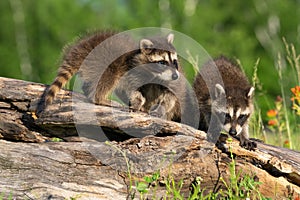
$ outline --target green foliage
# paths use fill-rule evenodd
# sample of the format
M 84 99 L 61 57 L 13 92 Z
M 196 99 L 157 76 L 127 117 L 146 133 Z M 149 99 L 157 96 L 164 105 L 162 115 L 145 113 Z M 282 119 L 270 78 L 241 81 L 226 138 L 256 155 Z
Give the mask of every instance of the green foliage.
M 300 144 L 293 142 L 299 140 L 299 135 L 300 127 L 299 125 L 300 115 L 298 111 L 300 100 L 300 58 L 300 54 L 297 53 L 294 45 L 287 43 L 285 39 L 282 40 L 285 46 L 285 52 L 282 54 L 278 54 L 277 63 L 277 70 L 279 78 L 280 88 L 280 93 L 278 93 L 276 99 L 270 102 L 270 109 L 265 113 L 260 113 L 259 119 L 266 118 L 266 124 L 268 133 L 259 132 L 257 132 L 256 136 L 260 137 L 262 133 L 263 133 L 263 138 L 266 143 L 282 146 L 287 148 L 296 149 L 300 149 Z M 289 71 L 294 71 L 291 75 Z
M 80 199 L 81 195 L 75 195 L 74 197 L 70 197 L 65 199 L 66 200 L 75 200 Z
M 231 152 L 231 161 L 229 164 L 229 171 L 230 175 L 228 184 L 222 177 L 220 179 L 225 186 L 226 190 L 212 191 L 206 191 L 205 188 L 201 188 L 201 181 L 203 181 L 201 177 L 196 177 L 194 182 L 192 183 L 191 188 L 192 188 L 190 194 L 186 197 L 181 191 L 183 185 L 183 181 L 182 179 L 177 182 L 175 181 L 174 177 L 170 174 L 164 182 L 165 184 L 166 194 L 161 199 L 168 200 L 166 199 L 183 200 L 185 199 L 190 200 L 211 200 L 222 199 L 231 200 L 250 199 L 269 200 L 270 198 L 263 197 L 257 188 L 263 183 L 257 181 L 254 175 L 246 174 L 236 173 L 236 163 L 233 155 Z M 151 199 L 156 199 L 155 194 L 156 189 L 159 184 L 160 172 L 158 171 L 151 175 L 143 177 L 143 181 L 136 181 L 136 190 L 140 195 L 140 199 L 148 199 L 147 195 L 150 191 L 154 191 L 150 194 L 152 195 Z
M 143 195 L 149 192 L 149 190 L 152 184 L 157 185 L 158 183 L 158 181 L 160 177 L 160 172 L 158 171 L 154 173 L 150 176 L 146 176 L 142 178 L 145 180 L 141 182 L 137 181 L 136 182 L 136 190 L 140 193 L 141 197 L 141 199 L 143 199 Z
M 0 200 L 13 200 L 13 196 L 12 192 L 10 193 L 8 194 L 10 195 L 5 195 L 7 194 L 3 192 L 1 193 L 0 194 Z
M 106 0 L 67 0 L 61 1 L 45 0 L 41 1 L 31 0 L 1 0 L 0 5 L 0 23 L 5 26 L 0 31 L 0 76 L 16 78 L 50 84 L 55 76 L 61 57 L 61 52 L 64 46 L 88 31 L 108 29 L 125 30 L 143 27 L 163 27 L 170 28 L 183 33 L 198 41 L 213 58 L 222 54 L 232 58 L 238 58 L 243 65 L 246 73 L 249 77 L 255 72 L 260 89 L 256 88 L 256 109 L 261 115 L 256 118 L 258 124 L 267 123 L 266 112 L 273 107 L 272 103 L 278 94 L 285 92 L 287 99 L 289 95 L 289 90 L 299 84 L 299 74 L 298 80 L 290 79 L 281 81 L 280 77 L 294 77 L 295 68 L 290 67 L 295 59 L 282 59 L 282 75 L 278 74 L 278 54 L 285 58 L 287 53 L 291 58 L 295 55 L 291 48 L 286 54 L 286 45 L 281 41 L 284 36 L 287 42 L 292 42 L 296 50 L 300 45 L 299 31 L 300 21 L 300 2 L 293 0 L 284 1 L 278 0 L 251 0 L 247 1 L 233 0 L 229 3 L 217 0 L 208 1 L 178 0 L 155 0 L 151 1 L 127 0 L 118 0 L 114 1 Z M 185 64 L 188 78 L 192 80 L 194 72 L 191 65 Z M 292 125 L 290 132 L 289 140 L 295 137 L 292 130 L 299 134 L 299 129 L 294 130 Z M 258 58 L 260 60 L 257 67 L 253 69 L 253 65 Z M 290 124 L 299 123 L 296 119 L 291 119 Z M 287 109 L 292 103 L 285 99 Z
M 114 145 L 108 141 L 106 141 L 105 144 L 113 148 L 114 149 L 122 155 L 125 161 L 127 169 L 127 175 L 129 179 L 128 194 L 131 198 L 132 199 L 134 199 L 135 195 L 135 192 L 133 190 L 133 185 L 132 181 L 131 168 L 128 157 L 126 156 L 126 152 L 125 152 L 120 148 Z M 142 187 L 141 185 L 140 187 Z
M 268 89 L 271 88 L 270 94 L 280 90 L 269 77 L 264 76 L 265 72 L 275 78 L 277 73 L 271 70 L 278 51 L 283 51 L 280 41 L 282 36 L 286 37 L 288 41 L 295 41 L 299 46 L 299 35 L 296 29 L 299 25 L 300 11 L 299 2 L 295 1 L 266 0 L 262 1 L 255 0 L 247 1 L 234 0 L 229 3 L 221 1 L 177 1 L 173 0 L 167 1 L 141 1 L 135 0 L 131 1 L 89 0 L 75 0 L 54 1 L 50 0 L 38 1 L 33 0 L 21 1 L 19 9 L 13 9 L 12 0 L 2 0 L 0 4 L 1 17 L 0 22 L 6 26 L 0 30 L 1 42 L 0 51 L 3 56 L 0 62 L 1 68 L 1 76 L 7 76 L 45 82 L 49 83 L 52 79 L 57 68 L 57 63 L 62 47 L 73 40 L 77 36 L 89 30 L 113 28 L 119 30 L 126 30 L 139 27 L 148 27 L 153 26 L 171 28 L 189 35 L 206 48 L 209 53 L 214 56 L 225 54 L 231 57 L 239 58 L 246 67 L 248 74 L 252 71 L 251 66 L 254 61 L 260 57 L 262 66 L 260 73 L 262 80 Z M 19 66 L 20 64 L 15 35 L 20 25 L 25 27 L 25 32 L 28 44 L 29 57 L 32 67 L 33 76 L 24 78 Z M 15 23 L 14 14 L 24 14 L 23 22 Z
M 262 183 L 255 180 L 255 176 L 250 176 L 249 174 L 245 174 L 242 176 L 240 171 L 237 175 L 236 170 L 236 163 L 233 155 L 231 152 L 231 161 L 229 164 L 229 171 L 230 173 L 229 184 L 226 183 L 222 177 L 221 178 L 222 181 L 226 188 L 226 190 L 224 191 L 220 191 L 220 196 L 222 196 L 226 199 L 230 200 L 243 199 L 247 199 L 247 198 L 265 200 L 266 198 L 261 195 L 258 189 L 258 186 Z
M 55 137 L 53 137 L 53 139 L 52 137 L 50 141 L 53 142 L 63 142 L 63 139 Z
M 167 178 L 166 185 L 166 197 L 165 195 L 164 199 L 170 199 L 170 198 L 174 199 L 183 200 L 184 198 L 183 193 L 182 195 L 181 190 L 183 186 L 183 182 L 182 178 L 177 184 L 175 181 L 174 177 L 171 176 Z

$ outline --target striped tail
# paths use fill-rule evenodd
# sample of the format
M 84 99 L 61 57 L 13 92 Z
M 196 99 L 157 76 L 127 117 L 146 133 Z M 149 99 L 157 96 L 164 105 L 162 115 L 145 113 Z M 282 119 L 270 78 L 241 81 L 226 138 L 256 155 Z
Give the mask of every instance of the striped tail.
M 46 109 L 46 107 L 52 103 L 57 94 L 61 89 L 61 88 L 65 86 L 65 85 L 78 70 L 76 67 L 73 67 L 66 63 L 64 63 L 59 69 L 58 73 L 55 79 L 51 85 L 46 88 L 38 104 L 37 109 L 37 114 L 41 113 L 42 111 Z

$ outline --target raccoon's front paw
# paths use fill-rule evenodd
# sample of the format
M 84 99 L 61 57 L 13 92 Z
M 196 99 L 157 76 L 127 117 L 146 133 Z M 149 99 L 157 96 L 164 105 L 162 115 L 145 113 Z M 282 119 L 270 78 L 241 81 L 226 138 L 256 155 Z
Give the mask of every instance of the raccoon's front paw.
M 165 110 L 163 106 L 159 105 L 154 105 L 156 106 L 152 106 L 149 112 L 150 115 L 154 117 L 163 118 L 164 118 Z
M 228 148 L 226 144 L 226 142 L 229 137 L 227 134 L 220 134 L 220 135 L 216 143 L 216 147 L 222 151 L 222 152 L 227 153 L 229 152 Z
M 163 114 L 155 110 L 154 111 L 150 111 L 149 114 L 154 117 L 162 118 Z
M 252 149 L 254 151 L 257 146 L 257 143 L 248 139 L 244 139 L 246 140 L 240 142 L 240 146 L 246 149 L 251 151 Z
M 146 101 L 146 100 L 139 91 L 136 91 L 132 93 L 130 97 L 130 105 L 133 110 L 138 111 L 143 111 L 142 108 Z

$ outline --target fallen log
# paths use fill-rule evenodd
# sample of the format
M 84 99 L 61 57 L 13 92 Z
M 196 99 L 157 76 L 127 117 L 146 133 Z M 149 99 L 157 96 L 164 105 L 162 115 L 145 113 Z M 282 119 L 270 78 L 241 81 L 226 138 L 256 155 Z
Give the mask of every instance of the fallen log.
M 129 129 L 132 135 L 137 131 L 139 136 L 154 135 L 158 133 L 162 135 L 170 135 L 181 134 L 200 137 L 206 137 L 204 133 L 194 129 L 186 125 L 156 118 L 140 112 L 132 112 L 123 107 L 111 107 L 95 105 L 87 102 L 84 96 L 78 93 L 73 93 L 69 91 L 62 90 L 52 105 L 48 106 L 46 110 L 37 118 L 35 111 L 45 88 L 42 84 L 33 83 L 12 79 L 0 78 L 0 102 L 1 122 L 0 137 L 10 140 L 16 141 L 35 142 L 42 142 L 47 140 L 51 137 L 63 138 L 73 136 L 78 136 L 76 128 L 83 126 L 100 126 L 100 127 L 113 130 L 115 133 L 107 136 L 120 140 L 128 139 L 130 136 L 121 133 Z M 102 120 L 97 120 L 100 115 Z
M 12 196 L 18 199 L 63 199 L 67 198 L 86 199 L 124 199 L 135 193 L 135 197 L 140 198 L 135 185 L 136 181 L 142 181 L 144 176 L 150 175 L 159 170 L 160 180 L 155 190 L 148 194 L 149 198 L 154 196 L 158 199 L 168 192 L 165 185 L 171 175 L 177 184 L 183 179 L 182 193 L 187 197 L 191 188 L 191 184 L 197 177 L 201 177 L 201 187 L 209 191 L 217 192 L 226 187 L 220 177 L 226 182 L 230 182 L 230 172 L 231 154 L 227 152 L 223 153 L 206 140 L 206 134 L 186 125 L 151 117 L 144 113 L 130 112 L 124 107 L 95 106 L 87 102 L 82 95 L 65 90 L 61 91 L 57 99 L 47 110 L 37 117 L 34 111 L 38 101 L 46 86 L 40 84 L 5 78 L 0 78 L 0 180 L 0 195 Z M 246 174 L 253 176 L 263 184 L 258 187 L 262 195 L 275 199 L 294 198 L 300 196 L 300 152 L 272 146 L 258 142 L 258 148 L 254 151 L 244 150 L 235 140 L 227 144 L 234 157 L 237 174 L 241 172 L 241 177 Z M 74 115 L 74 94 L 81 108 Z M 64 142 L 49 142 L 54 137 L 62 138 Z M 92 115 L 84 114 L 88 112 L 96 113 L 97 121 Z M 102 130 L 106 137 L 99 137 Z M 104 141 L 110 139 L 109 143 Z

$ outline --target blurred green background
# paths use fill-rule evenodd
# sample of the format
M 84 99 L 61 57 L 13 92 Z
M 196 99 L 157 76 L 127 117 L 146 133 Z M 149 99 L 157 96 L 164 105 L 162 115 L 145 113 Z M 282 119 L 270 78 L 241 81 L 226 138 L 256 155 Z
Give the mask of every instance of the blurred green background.
M 56 74 L 62 48 L 68 43 L 73 41 L 77 36 L 89 30 L 106 29 L 114 28 L 121 31 L 136 28 L 152 26 L 169 28 L 183 33 L 191 37 L 200 43 L 212 57 L 222 54 L 234 59 L 239 59 L 250 80 L 251 79 L 255 63 L 259 58 L 258 73 L 261 87 L 256 96 L 263 113 L 273 105 L 273 101 L 280 92 L 280 85 L 278 81 L 278 73 L 276 69 L 278 53 L 285 56 L 285 50 L 282 37 L 286 38 L 289 43 L 293 43 L 298 51 L 300 50 L 300 0 L 294 0 L 232 0 L 228 1 L 216 0 L 153 0 L 149 1 L 135 0 L 31 0 L 0 0 L 0 22 L 3 26 L 0 30 L 0 76 L 15 78 L 50 84 Z M 293 87 L 298 83 L 289 66 L 284 64 L 285 87 L 289 95 L 289 88 Z

